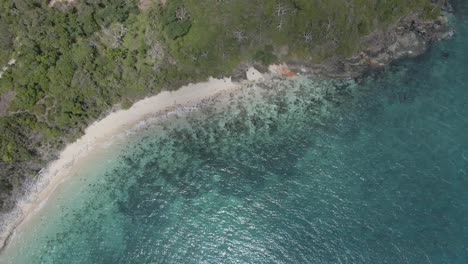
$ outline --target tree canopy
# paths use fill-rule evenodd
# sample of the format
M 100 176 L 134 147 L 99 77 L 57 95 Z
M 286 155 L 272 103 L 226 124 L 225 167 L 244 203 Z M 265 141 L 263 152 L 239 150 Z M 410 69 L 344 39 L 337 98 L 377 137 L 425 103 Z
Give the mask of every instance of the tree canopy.
M 230 74 L 239 63 L 248 62 L 273 63 L 277 61 L 298 58 L 314 62 L 319 62 L 332 56 L 347 56 L 359 50 L 360 38 L 376 29 L 384 29 L 409 12 L 421 12 L 428 17 L 438 15 L 439 9 L 428 0 L 248 0 L 243 1 L 195 0 L 180 0 L 158 1 L 139 10 L 140 1 L 134 0 L 92 1 L 76 0 L 68 4 L 55 1 L 54 7 L 46 0 L 0 0 L 0 96 L 7 93 L 16 94 L 5 112 L 0 114 L 0 186 L 19 189 L 22 178 L 35 174 L 65 143 L 77 137 L 83 128 L 117 103 L 123 103 L 126 108 L 136 99 L 159 92 L 163 88 L 173 89 L 182 84 L 215 76 Z M 8 65 L 12 58 L 15 64 Z

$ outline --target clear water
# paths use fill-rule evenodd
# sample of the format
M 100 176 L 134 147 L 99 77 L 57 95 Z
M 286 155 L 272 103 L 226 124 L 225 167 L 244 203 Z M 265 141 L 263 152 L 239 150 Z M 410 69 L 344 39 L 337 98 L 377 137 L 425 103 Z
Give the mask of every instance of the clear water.
M 380 72 L 373 73 L 356 81 L 317 81 L 299 78 L 245 89 L 244 93 L 228 102 L 213 102 L 198 111 L 182 115 L 149 127 L 130 138 L 129 142 L 95 161 L 64 185 L 53 201 L 42 209 L 27 234 L 14 241 L 0 257 L 1 263 L 387 263 L 468 263 L 468 49 L 468 5 L 460 2 L 454 23 L 458 33 L 454 39 L 438 43 L 430 52 L 419 58 L 400 62 Z

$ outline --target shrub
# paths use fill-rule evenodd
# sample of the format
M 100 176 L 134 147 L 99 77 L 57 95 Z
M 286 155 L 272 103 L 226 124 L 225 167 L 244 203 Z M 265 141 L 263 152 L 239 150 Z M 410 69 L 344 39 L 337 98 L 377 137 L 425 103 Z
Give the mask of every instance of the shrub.
M 255 53 L 253 57 L 254 60 L 260 62 L 265 65 L 269 65 L 273 63 L 278 60 L 277 56 L 273 54 L 273 47 L 270 45 L 266 45 L 268 46 L 265 46 L 264 50 L 260 50 Z

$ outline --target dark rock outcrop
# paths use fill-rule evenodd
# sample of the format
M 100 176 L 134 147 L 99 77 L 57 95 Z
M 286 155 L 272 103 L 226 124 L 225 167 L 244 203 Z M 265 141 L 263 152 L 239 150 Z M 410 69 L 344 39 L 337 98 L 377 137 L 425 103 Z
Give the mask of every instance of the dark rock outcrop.
M 400 20 L 396 25 L 385 32 L 380 31 L 374 32 L 363 39 L 361 43 L 362 51 L 352 57 L 344 59 L 338 58 L 332 58 L 321 64 L 315 64 L 296 61 L 289 61 L 287 63 L 291 70 L 307 75 L 321 76 L 332 78 L 354 78 L 369 70 L 383 67 L 396 60 L 407 57 L 414 57 L 423 54 L 428 48 L 431 43 L 435 41 L 452 37 L 454 33 L 450 26 L 446 16 L 440 16 L 434 20 L 425 20 L 420 18 L 415 14 L 411 14 Z

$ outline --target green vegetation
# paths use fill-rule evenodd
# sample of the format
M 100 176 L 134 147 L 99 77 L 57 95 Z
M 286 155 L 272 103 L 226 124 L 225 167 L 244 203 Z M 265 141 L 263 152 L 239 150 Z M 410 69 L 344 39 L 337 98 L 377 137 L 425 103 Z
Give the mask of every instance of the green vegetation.
M 256 61 L 260 62 L 265 65 L 269 65 L 273 63 L 278 60 L 276 55 L 273 54 L 273 46 L 269 45 L 268 45 L 262 50 L 260 50 L 255 53 L 253 57 L 254 61 Z
M 175 40 L 186 35 L 189 31 L 192 25 L 187 9 L 184 6 L 182 1 L 170 1 L 170 4 L 163 10 L 159 13 L 160 22 L 162 29 L 169 39 Z
M 30 0 L 0 0 L 0 70 L 14 57 L 16 64 L 7 67 L 0 80 L 0 96 L 14 90 L 15 97 L 8 105 L 7 111 L 0 109 L 0 186 L 6 193 L 19 188 L 24 177 L 34 175 L 65 143 L 77 137 L 85 126 L 100 116 L 118 102 L 125 108 L 129 108 L 133 101 L 146 95 L 158 93 L 162 88 L 172 89 L 188 82 L 231 73 L 239 63 L 256 61 L 266 65 L 276 61 L 297 58 L 318 62 L 332 56 L 348 56 L 358 50 L 360 38 L 376 29 L 384 29 L 409 12 L 424 13 L 425 18 L 437 16 L 440 9 L 429 0 L 273 0 L 168 0 L 166 4 L 155 4 L 144 10 L 138 9 L 138 0 L 88 1 L 77 0 L 70 4 L 57 3 L 53 8 L 48 5 L 48 1 Z M 1 200 L 3 209 L 9 205 Z

